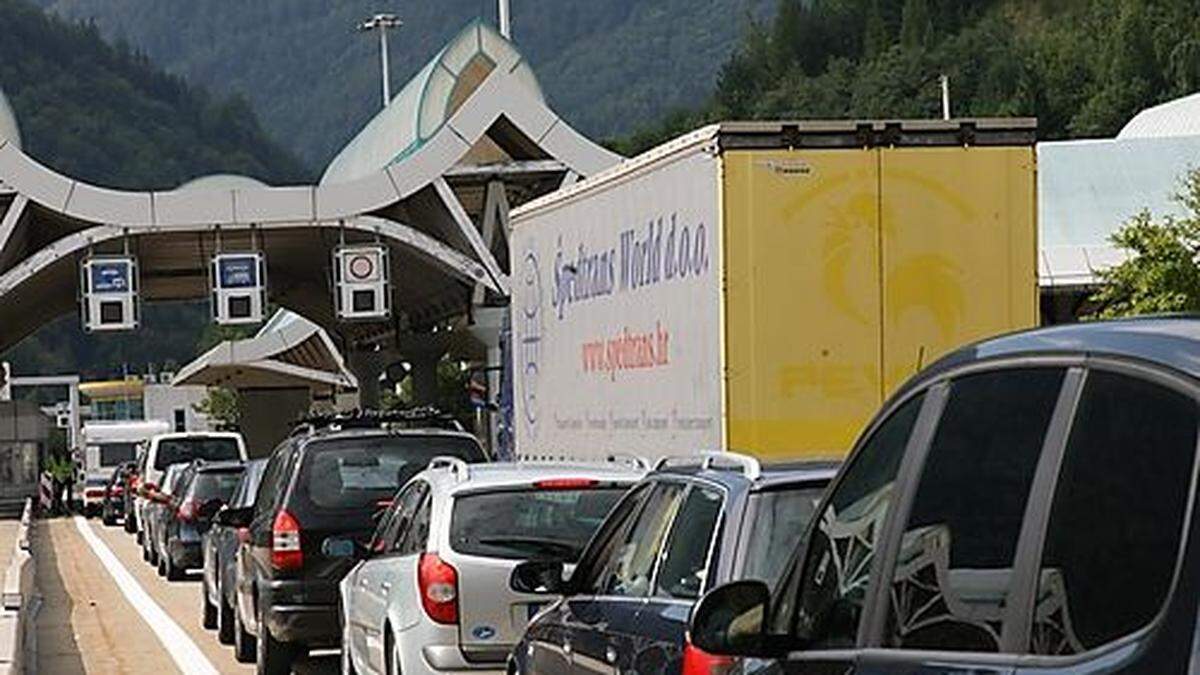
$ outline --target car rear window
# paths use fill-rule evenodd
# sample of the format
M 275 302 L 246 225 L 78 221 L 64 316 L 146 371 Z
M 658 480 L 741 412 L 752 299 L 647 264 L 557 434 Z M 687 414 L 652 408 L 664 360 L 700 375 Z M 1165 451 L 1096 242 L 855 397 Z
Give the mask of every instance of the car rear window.
M 589 540 L 627 489 L 623 487 L 596 487 L 583 489 L 530 489 L 471 494 L 458 497 L 454 503 L 450 533 L 452 549 L 461 554 L 508 559 L 523 559 L 539 556 L 549 556 L 575 562 Z
M 131 442 L 127 443 L 107 443 L 99 445 L 100 455 L 100 465 L 105 467 L 118 465 L 133 460 L 136 455 L 137 444 Z
M 216 498 L 228 503 L 241 478 L 242 470 L 208 471 L 198 474 L 192 482 L 191 496 L 202 502 Z
M 313 442 L 307 450 L 298 483 L 301 492 L 315 506 L 328 509 L 376 511 L 378 501 L 392 498 L 399 488 L 428 465 L 431 459 L 440 456 L 453 456 L 468 462 L 482 462 L 486 459 L 481 448 L 473 439 L 462 437 L 412 436 L 376 436 L 358 438 L 336 439 Z
M 239 446 L 236 439 L 230 438 L 180 438 L 178 439 L 166 439 L 159 442 L 154 465 L 155 469 L 162 470 L 173 464 L 187 462 L 196 459 L 211 461 L 234 460 L 240 459 Z
M 745 564 L 742 573 L 743 578 L 765 581 L 773 588 L 778 582 L 795 549 L 807 530 L 822 497 L 825 485 L 760 492 L 752 495 L 751 499 L 753 523 L 744 553 Z

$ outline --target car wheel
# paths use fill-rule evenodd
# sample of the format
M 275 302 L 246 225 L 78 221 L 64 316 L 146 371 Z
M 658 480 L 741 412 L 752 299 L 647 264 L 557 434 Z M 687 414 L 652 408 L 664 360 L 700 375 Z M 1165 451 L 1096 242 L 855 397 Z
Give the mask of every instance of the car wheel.
M 131 511 L 127 509 L 123 522 L 123 526 L 126 533 L 135 534 L 137 531 L 135 518 L 131 515 Z
M 107 509 L 102 512 L 102 522 L 105 526 L 110 527 L 115 526 L 116 522 L 115 514 L 113 514 Z
M 185 570 L 174 564 L 170 554 L 167 554 L 162 556 L 165 561 L 164 567 L 165 573 L 164 575 L 168 581 L 180 581 L 184 579 L 185 574 Z
M 204 584 L 202 582 L 200 595 L 202 600 L 202 627 L 210 630 L 218 627 L 218 609 L 209 600 Z
M 256 672 L 260 675 L 289 675 L 298 651 L 294 645 L 276 640 L 271 634 L 269 627 L 267 626 L 260 606 L 258 618 L 259 632 L 257 643 Z
M 227 645 L 233 644 L 235 640 L 235 629 L 234 614 L 233 610 L 225 600 L 223 592 L 218 587 L 217 635 L 219 643 Z
M 253 663 L 256 659 L 256 638 L 247 631 L 242 619 L 239 611 L 235 608 L 233 609 L 234 621 L 234 654 L 237 661 L 243 663 Z

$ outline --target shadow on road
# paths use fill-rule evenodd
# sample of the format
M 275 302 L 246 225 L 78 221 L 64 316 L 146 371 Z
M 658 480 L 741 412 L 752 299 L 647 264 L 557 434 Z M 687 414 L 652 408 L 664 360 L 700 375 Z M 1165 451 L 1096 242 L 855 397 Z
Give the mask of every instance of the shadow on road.
M 59 562 L 48 526 L 48 521 L 42 519 L 35 531 L 33 544 L 37 584 L 42 598 L 42 603 L 37 618 L 36 635 L 36 672 L 69 675 L 86 673 L 79 647 L 75 640 L 71 622 L 73 602 L 66 588 L 59 569 Z

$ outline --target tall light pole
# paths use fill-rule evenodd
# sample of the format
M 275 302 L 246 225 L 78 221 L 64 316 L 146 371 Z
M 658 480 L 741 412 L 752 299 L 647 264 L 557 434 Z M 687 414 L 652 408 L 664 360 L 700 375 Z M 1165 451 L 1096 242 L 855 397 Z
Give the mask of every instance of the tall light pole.
M 387 106 L 391 100 L 387 34 L 389 29 L 402 27 L 403 23 L 395 14 L 377 14 L 361 23 L 356 29 L 360 32 L 369 32 L 378 29 L 380 40 L 382 79 L 383 107 Z
M 498 14 L 499 32 L 506 39 L 511 40 L 511 23 L 510 0 L 498 0 L 499 4 Z

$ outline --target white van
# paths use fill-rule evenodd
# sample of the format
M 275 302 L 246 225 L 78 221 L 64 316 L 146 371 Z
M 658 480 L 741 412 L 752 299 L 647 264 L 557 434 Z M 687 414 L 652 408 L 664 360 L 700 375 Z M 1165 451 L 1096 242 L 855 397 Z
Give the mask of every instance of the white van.
M 171 428 L 166 421 L 91 421 L 84 423 L 82 430 L 82 458 L 77 467 L 75 493 L 85 515 L 91 516 L 98 513 L 103 501 L 105 488 L 116 468 L 137 458 L 139 446 L 158 434 L 162 434 Z
M 139 533 L 142 528 L 144 510 L 147 504 L 147 495 L 161 488 L 166 469 L 173 464 L 190 462 L 195 459 L 208 461 L 249 460 L 242 434 L 231 432 L 182 432 L 178 433 L 161 433 L 150 439 L 145 453 L 139 460 L 140 482 L 134 511 Z

